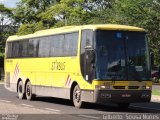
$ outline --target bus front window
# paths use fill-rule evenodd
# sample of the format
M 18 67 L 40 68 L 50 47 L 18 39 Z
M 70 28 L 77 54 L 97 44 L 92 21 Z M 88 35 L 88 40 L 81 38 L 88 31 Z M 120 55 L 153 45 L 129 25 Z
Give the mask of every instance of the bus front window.
M 149 64 L 149 58 L 146 41 L 145 37 L 145 33 L 139 32 L 132 32 L 114 31 L 110 31 L 98 30 L 94 33 L 96 33 L 96 72 L 97 79 L 104 80 L 145 80 L 149 79 L 149 69 L 150 71 Z
M 133 32 L 127 32 L 126 36 L 125 34 L 127 57 L 128 73 L 128 79 L 131 80 L 146 80 L 148 79 L 149 81 L 150 75 L 149 58 L 147 42 L 145 33 L 135 32 L 137 33 Z

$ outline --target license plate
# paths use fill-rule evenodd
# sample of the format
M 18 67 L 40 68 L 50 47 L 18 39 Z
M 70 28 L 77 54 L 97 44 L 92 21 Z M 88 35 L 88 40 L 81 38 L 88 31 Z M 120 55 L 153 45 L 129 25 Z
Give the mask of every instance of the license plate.
M 131 97 L 131 94 L 122 94 L 122 97 L 127 97 L 125 98 Z

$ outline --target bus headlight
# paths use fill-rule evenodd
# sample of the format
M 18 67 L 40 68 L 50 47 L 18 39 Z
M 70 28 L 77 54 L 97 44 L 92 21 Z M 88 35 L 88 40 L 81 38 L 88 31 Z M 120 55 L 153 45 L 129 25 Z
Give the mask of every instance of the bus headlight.
M 150 86 L 146 86 L 146 90 L 151 90 L 153 88 Z
M 106 89 L 111 90 L 112 88 L 112 86 L 108 85 L 109 86 L 103 85 L 96 85 L 95 88 L 98 89 Z
M 150 86 L 142 86 L 142 89 L 145 90 L 151 90 L 153 88 Z

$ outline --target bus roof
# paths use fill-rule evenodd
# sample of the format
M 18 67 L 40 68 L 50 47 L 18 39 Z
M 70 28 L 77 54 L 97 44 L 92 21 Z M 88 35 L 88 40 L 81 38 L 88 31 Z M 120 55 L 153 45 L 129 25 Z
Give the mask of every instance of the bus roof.
M 137 27 L 124 25 L 110 24 L 100 24 L 96 25 L 90 25 L 74 26 L 66 26 L 58 28 L 54 28 L 45 30 L 41 30 L 36 32 L 32 34 L 25 35 L 19 36 L 17 35 L 11 36 L 6 40 L 9 41 L 14 41 L 23 39 L 34 38 L 38 37 L 51 35 L 65 33 L 69 32 L 78 31 L 81 29 L 86 29 L 101 30 L 115 30 L 130 31 L 145 31 L 145 29 Z

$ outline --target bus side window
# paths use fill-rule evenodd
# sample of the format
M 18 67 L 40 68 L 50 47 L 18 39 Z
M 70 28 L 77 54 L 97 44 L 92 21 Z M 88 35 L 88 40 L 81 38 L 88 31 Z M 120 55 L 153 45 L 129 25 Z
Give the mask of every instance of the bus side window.
M 28 56 L 31 57 L 38 57 L 39 41 L 37 38 L 33 38 L 35 39 L 31 39 L 29 40 L 28 51 Z
M 15 41 L 17 42 L 13 42 L 12 45 L 13 45 L 12 48 L 12 52 L 11 55 L 12 53 L 12 58 L 18 58 L 19 56 L 19 41 Z
M 38 57 L 49 57 L 50 51 L 50 47 L 51 41 L 50 43 L 49 37 L 43 37 L 41 38 L 40 38 L 39 42 L 39 46 Z
M 65 34 L 65 39 L 64 44 L 65 42 L 64 47 L 64 55 L 69 56 L 76 56 L 77 55 L 78 43 L 78 32 L 73 32 L 75 33 L 71 33 Z
M 9 58 L 12 58 L 12 42 L 8 42 L 7 44 L 6 51 L 7 56 L 5 57 Z
M 28 57 L 28 46 L 29 40 L 21 40 L 23 41 L 19 41 L 19 51 L 18 56 L 19 58 L 23 58 Z

